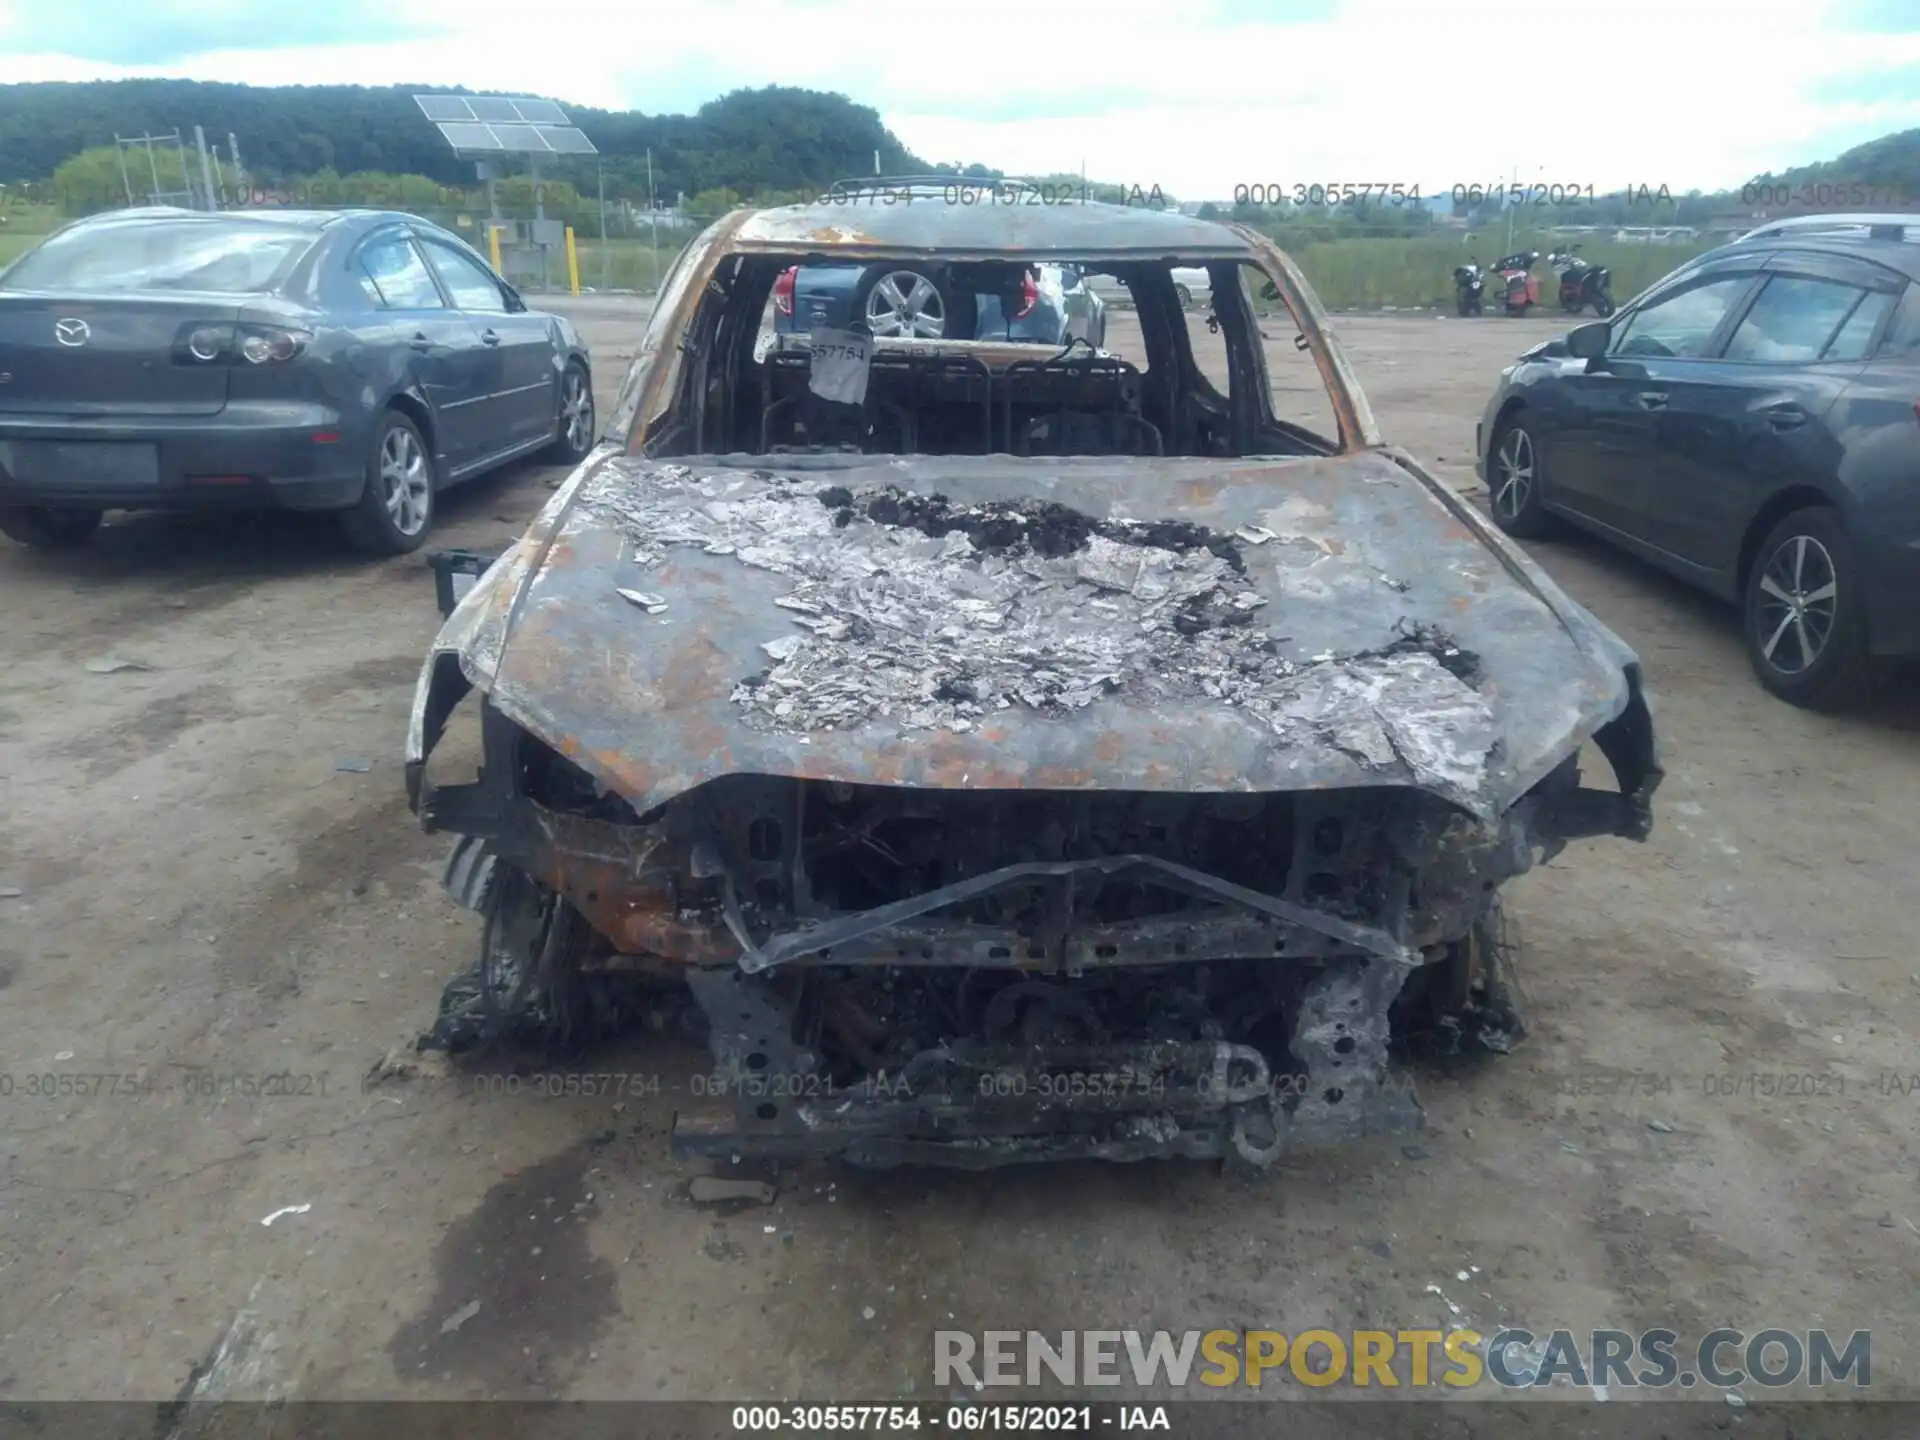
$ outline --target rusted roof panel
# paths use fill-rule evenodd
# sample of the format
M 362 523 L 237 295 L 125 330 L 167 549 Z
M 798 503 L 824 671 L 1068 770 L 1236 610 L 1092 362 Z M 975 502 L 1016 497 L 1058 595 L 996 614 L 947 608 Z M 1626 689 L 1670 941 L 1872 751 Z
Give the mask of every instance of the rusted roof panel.
M 1169 210 L 1098 203 L 951 202 L 937 195 L 917 195 L 908 203 L 889 204 L 869 196 L 760 210 L 749 214 L 733 237 L 733 248 L 791 253 L 892 248 L 909 252 L 924 250 L 956 255 L 1049 255 L 1071 260 L 1107 257 L 1252 258 L 1251 246 L 1231 228 Z

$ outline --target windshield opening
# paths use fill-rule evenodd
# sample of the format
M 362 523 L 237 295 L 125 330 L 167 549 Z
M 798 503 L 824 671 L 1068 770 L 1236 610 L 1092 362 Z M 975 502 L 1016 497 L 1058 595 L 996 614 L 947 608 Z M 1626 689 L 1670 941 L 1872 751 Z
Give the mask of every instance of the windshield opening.
M 1257 303 L 1236 262 L 918 258 L 860 262 L 754 255 L 723 260 L 680 348 L 683 364 L 671 402 L 648 426 L 643 449 L 653 455 L 854 452 L 872 454 L 1165 456 L 1322 455 L 1339 449 L 1331 402 L 1278 304 Z M 1281 380 L 1263 347 L 1284 330 L 1284 354 L 1313 382 L 1276 416 Z

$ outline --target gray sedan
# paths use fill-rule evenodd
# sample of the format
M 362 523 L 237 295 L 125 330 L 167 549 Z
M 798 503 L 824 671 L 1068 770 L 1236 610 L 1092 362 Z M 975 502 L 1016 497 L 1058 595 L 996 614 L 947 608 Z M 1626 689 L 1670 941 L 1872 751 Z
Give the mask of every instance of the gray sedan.
M 1760 683 L 1791 704 L 1840 709 L 1865 699 L 1920 647 L 1920 468 L 1914 460 L 1915 396 L 1920 393 L 1920 250 L 1904 217 L 1825 215 L 1786 219 L 1686 262 L 1612 316 L 1536 346 L 1503 371 L 1477 430 L 1478 465 L 1499 527 L 1521 539 L 1545 535 L 1563 521 L 1589 531 L 1741 609 L 1747 652 Z
M 0 272 L 0 530 L 24 544 L 57 550 L 85 543 L 107 509 L 163 510 L 257 508 L 338 511 L 350 540 L 370 554 L 415 550 L 429 530 L 437 491 L 537 451 L 571 464 L 595 441 L 589 354 L 568 320 L 532 310 L 464 240 L 413 216 L 383 211 L 198 212 L 146 207 L 89 218 L 59 230 Z

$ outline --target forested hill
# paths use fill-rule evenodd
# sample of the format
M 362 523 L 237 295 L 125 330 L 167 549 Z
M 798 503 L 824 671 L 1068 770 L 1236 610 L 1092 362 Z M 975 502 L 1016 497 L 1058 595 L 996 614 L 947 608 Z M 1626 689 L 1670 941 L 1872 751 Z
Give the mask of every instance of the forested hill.
M 1803 185 L 1861 187 L 1874 197 L 1867 203 L 1875 208 L 1904 210 L 1920 208 L 1920 129 L 1911 129 L 1880 137 L 1846 151 L 1834 159 L 1757 177 L 1758 181 L 1797 189 Z
M 0 85 L 0 183 L 45 180 L 67 157 L 124 136 L 203 126 L 211 144 L 236 135 L 242 162 L 267 182 L 326 170 L 426 175 L 448 184 L 471 184 L 473 178 L 410 99 L 434 86 L 252 86 L 165 79 Z M 886 174 L 921 172 L 932 168 L 906 150 L 873 109 L 836 94 L 778 86 L 732 92 L 686 116 L 598 110 L 559 102 L 604 155 L 609 188 L 645 193 L 645 152 L 652 150 L 656 192 L 663 198 L 721 188 L 743 193 L 813 184 L 872 172 L 876 150 Z M 591 191 L 592 165 L 588 161 L 581 176 Z

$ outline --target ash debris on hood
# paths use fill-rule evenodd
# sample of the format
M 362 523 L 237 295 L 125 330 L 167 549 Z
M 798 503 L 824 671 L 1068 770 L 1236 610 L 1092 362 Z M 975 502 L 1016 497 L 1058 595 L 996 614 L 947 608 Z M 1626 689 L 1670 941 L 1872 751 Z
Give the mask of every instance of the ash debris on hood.
M 1183 552 L 1205 549 L 1222 560 L 1237 574 L 1245 575 L 1245 562 L 1233 538 L 1188 521 L 1168 520 L 1147 523 L 1123 520 L 1100 520 L 1054 502 L 1030 500 L 956 507 L 943 495 L 920 496 L 888 485 L 856 495 L 844 486 L 824 489 L 815 497 L 835 512 L 834 523 L 842 528 L 858 514 L 878 524 L 908 527 L 936 539 L 961 532 L 982 552 L 1023 549 L 1052 560 L 1082 550 L 1095 536 L 1117 543 Z
M 1402 654 L 1427 654 L 1446 670 L 1467 685 L 1477 688 L 1483 678 L 1481 661 L 1478 655 L 1459 646 L 1440 627 L 1423 622 L 1410 621 L 1403 618 L 1397 627 L 1398 638 L 1375 653 L 1383 657 Z
M 815 479 L 622 459 L 608 463 L 584 484 L 577 515 L 617 522 L 641 568 L 656 566 L 675 547 L 693 547 L 787 577 L 793 588 L 775 601 L 800 629 L 764 637 L 765 671 L 742 679 L 731 698 L 754 729 L 799 734 L 852 729 L 879 719 L 909 730 L 967 731 L 996 713 L 1018 707 L 1062 717 L 1110 696 L 1177 716 L 1200 707 L 1232 709 L 1294 749 L 1332 747 L 1370 769 L 1407 768 L 1416 780 L 1473 804 L 1497 733 L 1492 711 L 1474 687 L 1476 660 L 1435 627 L 1414 625 L 1375 651 L 1296 662 L 1268 629 L 1268 599 L 1247 575 L 1247 561 L 1234 537 L 1185 521 L 1101 520 L 1055 503 L 1033 500 L 965 505 L 888 486 L 819 488 Z

